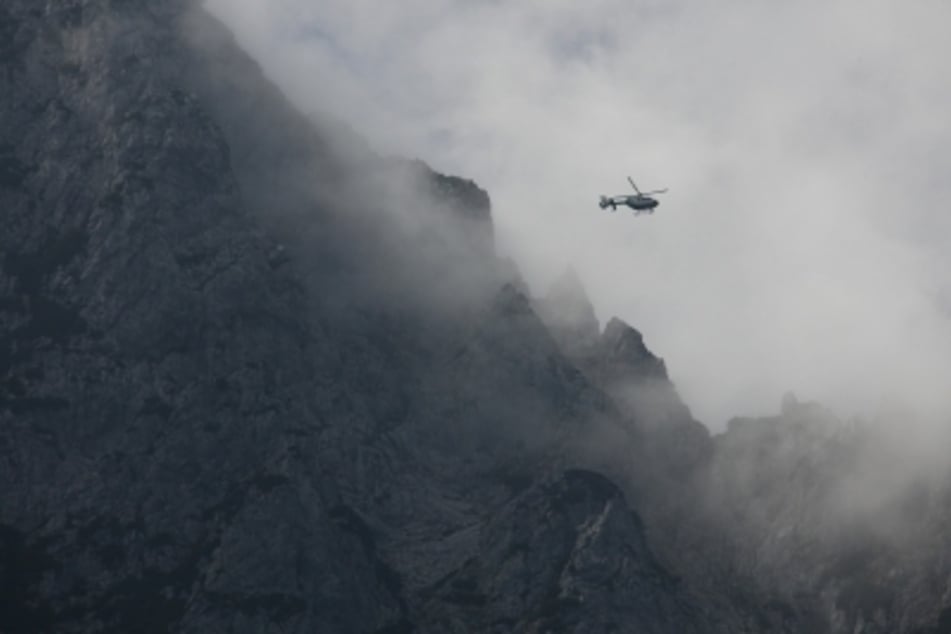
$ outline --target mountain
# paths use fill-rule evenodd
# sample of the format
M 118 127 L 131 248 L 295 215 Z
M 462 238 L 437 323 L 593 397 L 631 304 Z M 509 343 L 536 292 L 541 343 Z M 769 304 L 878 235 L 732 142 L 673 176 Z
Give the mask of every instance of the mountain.
M 602 330 L 577 275 L 570 273 L 545 297 L 533 297 L 511 266 L 495 255 L 490 195 L 470 180 L 438 173 L 418 160 L 379 157 L 356 133 L 297 112 L 218 22 L 185 0 L 7 0 L 0 8 L 0 502 L 0 632 L 605 632 L 947 632 L 946 487 L 916 481 L 844 524 L 828 523 L 827 502 L 855 477 L 873 467 L 878 435 L 844 426 L 816 407 L 793 402 L 775 419 L 735 422 L 725 434 L 713 437 L 691 414 L 639 331 L 615 318 Z M 905 522 L 870 531 L 869 522 L 910 505 Z
M 418 162 L 381 159 L 318 129 L 292 109 L 217 23 L 185 3 L 77 2 L 40 5 L 27 1 L 5 3 L 0 18 L 4 35 L 2 109 L 2 350 L 0 556 L 4 595 L 0 629 L 5 632 L 263 630 L 367 632 L 438 631 L 472 611 L 473 594 L 501 603 L 480 618 L 541 628 L 562 619 L 596 623 L 608 617 L 577 604 L 596 589 L 597 561 L 615 543 L 632 548 L 631 564 L 619 565 L 613 602 L 623 602 L 623 585 L 654 577 L 666 602 L 641 618 L 688 626 L 692 617 L 678 612 L 679 589 L 649 554 L 637 518 L 615 486 L 587 471 L 564 471 L 558 445 L 585 423 L 580 415 L 608 409 L 607 401 L 562 357 L 526 298 L 495 270 L 488 196 L 471 182 L 434 173 Z M 467 571 L 489 548 L 507 563 L 508 576 L 490 582 L 529 592 L 521 599 L 469 586 Z M 530 541 L 533 526 L 549 513 L 551 554 Z M 537 559 L 546 561 L 547 577 L 536 578 Z
M 950 631 L 948 566 L 951 486 L 946 461 L 932 462 L 900 436 L 912 435 L 913 422 L 905 417 L 868 421 L 842 421 L 817 403 L 801 403 L 789 394 L 779 415 L 757 419 L 733 419 L 726 434 L 719 436 L 701 487 L 709 533 L 723 535 L 733 544 L 728 548 L 736 553 L 733 565 L 786 601 L 807 612 L 811 631 L 937 634 Z

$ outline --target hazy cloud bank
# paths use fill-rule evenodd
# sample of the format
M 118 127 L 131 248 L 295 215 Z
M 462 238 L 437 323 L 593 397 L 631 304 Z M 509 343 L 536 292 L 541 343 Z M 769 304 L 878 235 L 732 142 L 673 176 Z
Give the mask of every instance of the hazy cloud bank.
M 642 330 L 650 347 L 665 359 L 674 379 L 697 416 L 717 429 L 730 415 L 774 412 L 785 389 L 828 403 L 844 414 L 875 408 L 882 399 L 905 399 L 926 407 L 943 407 L 951 374 L 951 328 L 948 320 L 951 175 L 951 80 L 942 66 L 951 55 L 951 5 L 939 2 L 843 1 L 784 3 L 619 2 L 414 0 L 398 3 L 340 0 L 208 0 L 208 7 L 228 24 L 276 82 L 304 111 L 323 110 L 346 119 L 381 150 L 421 157 L 437 168 L 473 178 L 491 193 L 501 249 L 516 258 L 537 293 L 571 263 L 588 286 L 602 322 L 615 313 Z M 654 217 L 600 211 L 596 196 L 625 192 L 628 173 L 645 188 L 671 187 Z

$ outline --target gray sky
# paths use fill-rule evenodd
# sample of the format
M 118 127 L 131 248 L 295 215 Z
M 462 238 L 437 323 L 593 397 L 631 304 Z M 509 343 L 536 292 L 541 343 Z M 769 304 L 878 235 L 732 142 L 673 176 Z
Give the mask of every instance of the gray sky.
M 791 2 L 617 0 L 500 2 L 495 0 L 208 0 L 208 4 L 302 111 L 324 110 L 349 120 L 380 151 L 420 157 L 437 169 L 473 178 L 491 194 L 501 251 L 514 258 L 537 294 L 570 264 L 585 281 L 602 322 L 616 314 L 642 331 L 650 348 L 665 359 L 673 378 L 696 416 L 716 430 L 732 415 L 774 413 L 785 390 L 832 405 L 841 415 L 871 411 L 884 400 L 898 399 L 928 408 L 944 406 L 951 391 L 951 266 L 951 79 L 946 60 L 951 59 L 951 4 L 943 0 L 802 0 Z M 655 216 L 599 210 L 597 195 L 627 193 L 627 174 L 646 189 L 669 187 Z

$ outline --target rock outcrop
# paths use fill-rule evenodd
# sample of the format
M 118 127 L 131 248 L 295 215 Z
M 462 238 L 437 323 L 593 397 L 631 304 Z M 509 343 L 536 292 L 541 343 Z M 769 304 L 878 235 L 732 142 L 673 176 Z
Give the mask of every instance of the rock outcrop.
M 613 631 L 611 617 L 577 604 L 576 595 L 623 606 L 623 589 L 646 587 L 670 602 L 648 619 L 686 621 L 674 608 L 687 601 L 652 556 L 619 492 L 596 478 L 565 474 L 564 442 L 592 416 L 608 415 L 609 404 L 562 355 L 524 296 L 500 277 L 492 251 L 488 195 L 474 185 L 410 162 L 397 165 L 322 132 L 292 109 L 217 23 L 186 2 L 10 1 L 1 7 L 0 129 L 0 329 L 0 630 L 7 632 L 174 631 L 437 632 L 442 621 L 465 624 L 472 607 L 439 590 L 440 579 L 462 579 L 484 556 L 483 577 L 504 547 L 528 536 L 519 511 L 525 504 L 537 518 L 567 502 L 580 506 L 559 516 L 556 535 L 576 535 L 552 563 L 543 596 L 528 599 L 520 616 L 497 590 L 478 621 L 569 622 L 579 631 Z M 601 561 L 614 544 L 634 549 L 609 569 L 615 593 L 597 594 Z M 492 583 L 535 591 L 529 568 L 497 574 Z M 459 302 L 441 279 L 466 288 Z M 569 598 L 548 597 L 562 584 Z
M 843 422 L 821 405 L 785 398 L 781 415 L 756 419 L 733 419 L 726 433 L 716 437 L 712 459 L 702 473 L 703 504 L 699 506 L 707 535 L 722 535 L 731 543 L 720 548 L 732 554 L 734 567 L 798 610 L 812 631 L 887 633 L 891 632 L 940 632 L 949 590 L 948 561 L 951 544 L 947 537 L 951 486 L 946 469 L 934 469 L 904 442 L 890 436 L 898 421 L 890 420 L 881 425 L 861 421 Z
M 0 203 L 3 215 L 0 317 L 0 448 L 0 531 L 4 596 L 0 629 L 11 632 L 261 630 L 276 627 L 313 631 L 374 631 L 401 622 L 399 595 L 371 540 L 352 526 L 334 481 L 322 476 L 316 439 L 326 422 L 315 417 L 314 362 L 323 346 L 301 315 L 304 301 L 297 281 L 268 258 L 275 247 L 241 195 L 228 139 L 177 72 L 190 61 L 175 22 L 184 8 L 173 3 L 7 2 L 0 20 L 17 49 L 6 57 L 0 99 L 0 142 L 7 158 Z
M 908 458 L 866 427 L 841 424 L 819 407 L 789 399 L 777 418 L 735 421 L 724 435 L 711 437 L 678 396 L 663 364 L 636 329 L 615 318 L 602 330 L 578 278 L 569 272 L 545 299 L 532 299 L 511 267 L 495 257 L 489 195 L 469 180 L 438 174 L 420 161 L 378 157 L 356 136 L 298 114 L 215 20 L 185 0 L 6 0 L 0 8 L 0 538 L 0 632 L 542 632 L 838 632 L 939 634 L 948 630 L 949 488 L 945 478 L 889 480 L 890 494 L 862 497 L 884 464 Z
M 639 517 L 629 509 L 619 489 L 604 477 L 592 472 L 569 470 L 557 477 L 536 484 L 506 504 L 485 527 L 480 535 L 479 554 L 429 589 L 432 598 L 424 605 L 434 632 L 533 632 L 622 631 L 663 633 L 673 631 L 688 633 L 709 630 L 677 581 L 655 558 L 647 545 Z M 460 609 L 446 610 L 446 606 L 464 606 Z

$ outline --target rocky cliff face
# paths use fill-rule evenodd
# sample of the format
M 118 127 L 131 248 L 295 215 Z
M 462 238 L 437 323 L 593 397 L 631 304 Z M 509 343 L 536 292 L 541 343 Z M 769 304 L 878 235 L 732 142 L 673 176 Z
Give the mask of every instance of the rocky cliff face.
M 919 508 L 924 525 L 909 540 L 933 549 L 879 549 L 876 533 L 846 549 L 853 524 L 832 527 L 822 522 L 826 490 L 844 479 L 836 465 L 865 445 L 826 426 L 782 421 L 738 422 L 725 436 L 712 438 L 679 399 L 662 363 L 631 326 L 612 319 L 602 331 L 576 276 L 537 300 L 494 254 L 489 196 L 469 180 L 437 174 L 420 162 L 377 157 L 356 137 L 314 123 L 295 112 L 215 21 L 187 1 L 9 0 L 0 7 L 0 491 L 0 632 L 509 632 L 883 632 L 945 627 L 943 561 L 919 553 L 944 553 L 945 488 L 892 498 Z
M 3 592 L 0 627 L 3 632 L 134 631 L 270 631 L 398 632 L 511 627 L 613 631 L 628 589 L 648 587 L 660 603 L 637 617 L 655 631 L 699 629 L 688 599 L 650 552 L 636 517 L 616 488 L 592 473 L 562 472 L 564 443 L 592 417 L 610 416 L 609 402 L 562 356 L 527 300 L 500 276 L 492 254 L 488 196 L 468 181 L 435 174 L 419 163 L 385 161 L 323 133 L 292 110 L 216 23 L 184 3 L 83 1 L 39 3 L 23 0 L 0 7 L 3 64 L 0 91 L 0 208 L 3 214 L 0 279 L 0 568 Z M 630 553 L 617 562 L 609 556 L 615 546 Z M 621 605 L 614 617 L 593 606 Z M 602 576 L 617 590 L 599 593 Z
M 921 456 L 891 431 L 900 428 L 901 420 L 844 423 L 819 405 L 787 398 L 781 414 L 767 419 L 733 419 L 728 432 L 719 437 L 703 485 L 707 518 L 713 522 L 710 533 L 726 536 L 733 544 L 734 566 L 801 609 L 814 631 L 853 632 L 946 632 L 949 579 L 948 563 L 949 481 L 947 470 L 922 463 Z
M 16 48 L 5 56 L 0 115 L 6 175 L 0 193 L 2 216 L 0 446 L 3 605 L 0 629 L 11 632 L 72 631 L 264 630 L 272 623 L 287 623 L 303 629 L 369 631 L 400 621 L 402 608 L 393 584 L 372 546 L 353 526 L 337 488 L 311 457 L 322 422 L 315 414 L 314 362 L 322 345 L 301 315 L 304 302 L 298 281 L 271 260 L 275 245 L 249 210 L 232 166 L 232 148 L 202 102 L 179 79 L 177 71 L 191 61 L 174 22 L 181 8 L 173 4 L 82 2 L 5 2 L 0 21 Z

